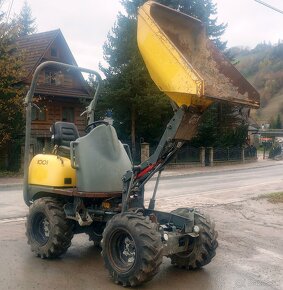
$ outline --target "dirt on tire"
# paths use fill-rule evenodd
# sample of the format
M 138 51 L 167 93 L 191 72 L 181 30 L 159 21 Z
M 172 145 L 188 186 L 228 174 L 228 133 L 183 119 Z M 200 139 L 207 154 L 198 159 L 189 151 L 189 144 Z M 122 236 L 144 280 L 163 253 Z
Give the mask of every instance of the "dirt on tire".
M 108 223 L 103 233 L 102 246 L 102 254 L 106 268 L 107 268 L 115 283 L 125 286 L 137 286 L 152 279 L 157 273 L 162 262 L 163 254 L 162 256 L 163 247 L 161 239 L 161 235 L 158 230 L 157 224 L 153 223 L 149 218 L 137 213 L 116 214 Z
M 216 253 L 216 249 L 218 245 L 217 238 L 218 234 L 215 230 L 215 225 L 208 215 L 198 210 L 195 210 L 194 215 L 194 225 L 199 227 L 199 236 L 196 238 L 192 238 L 189 242 L 188 251 L 171 255 L 168 257 L 171 259 L 171 263 L 176 266 L 181 268 L 192 269 L 197 269 L 209 264 Z M 177 214 L 184 217 L 189 217 L 190 209 L 186 208 L 179 208 L 171 212 Z
M 70 246 L 73 234 L 69 219 L 67 220 L 64 212 L 63 205 L 60 201 L 54 198 L 48 198 L 44 197 L 34 201 L 34 203 L 30 206 L 26 224 L 26 235 L 32 252 L 34 252 L 38 257 L 45 258 L 56 258 L 65 253 Z

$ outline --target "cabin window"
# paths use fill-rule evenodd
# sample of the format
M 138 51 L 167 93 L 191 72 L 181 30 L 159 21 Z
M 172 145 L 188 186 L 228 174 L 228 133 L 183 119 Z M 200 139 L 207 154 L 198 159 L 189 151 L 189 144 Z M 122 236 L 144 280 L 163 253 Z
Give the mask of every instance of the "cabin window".
M 32 121 L 46 121 L 46 110 L 45 108 L 41 108 L 41 110 L 36 109 L 38 108 L 32 107 Z
M 57 48 L 53 47 L 52 47 L 50 51 L 50 55 L 53 57 L 57 58 L 58 56 L 58 52 Z
M 55 85 L 60 85 L 64 83 L 64 76 L 62 72 L 60 71 L 56 72 L 51 70 L 45 70 L 45 82 L 46 84 Z
M 56 84 L 56 73 L 54 71 L 46 70 L 45 73 L 45 83 L 48 84 Z
M 75 120 L 74 115 L 75 115 L 74 112 L 74 108 L 72 107 L 63 107 L 62 110 L 62 121 L 67 122 L 75 123 L 74 122 L 74 118 Z

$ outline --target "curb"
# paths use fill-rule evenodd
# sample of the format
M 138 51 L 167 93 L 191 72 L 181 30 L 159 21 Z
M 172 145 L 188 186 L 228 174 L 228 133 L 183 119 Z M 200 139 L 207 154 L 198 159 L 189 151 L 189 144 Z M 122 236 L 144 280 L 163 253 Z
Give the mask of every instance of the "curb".
M 3 191 L 5 189 L 22 189 L 23 187 L 23 183 L 14 183 L 10 184 L 0 184 L 0 191 Z

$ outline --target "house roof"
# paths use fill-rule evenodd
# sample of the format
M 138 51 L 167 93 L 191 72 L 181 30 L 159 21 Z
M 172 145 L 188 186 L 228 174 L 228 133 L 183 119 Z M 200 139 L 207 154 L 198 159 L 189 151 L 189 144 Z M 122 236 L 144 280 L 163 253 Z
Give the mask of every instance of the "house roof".
M 24 81 L 28 81 L 39 64 L 46 60 L 45 57 L 47 51 L 48 51 L 55 41 L 60 43 L 65 51 L 64 56 L 65 57 L 64 62 L 70 64 L 78 66 L 75 59 L 60 29 L 44 32 L 23 36 L 18 39 L 16 44 L 18 53 L 23 54 L 24 59 L 23 63 L 23 67 L 25 74 Z M 75 95 L 89 98 L 91 94 L 86 86 L 81 73 L 75 71 L 75 73 L 81 81 L 83 86 L 85 90 L 83 93 L 78 91 L 76 92 L 73 90 L 72 96 Z M 60 93 L 62 94 L 70 94 L 71 90 L 67 91 Z M 55 93 L 54 88 L 49 88 L 49 92 Z M 35 91 L 38 92 L 38 87 Z M 40 92 L 43 93 L 44 89 Z
M 70 64 L 78 65 L 77 64 L 66 42 L 60 29 L 54 30 L 20 37 L 17 43 L 17 47 L 19 52 L 24 54 L 24 68 L 27 72 L 26 77 L 29 77 L 38 65 L 42 60 L 46 52 L 52 44 L 58 37 L 62 39 L 66 50 L 69 57 Z

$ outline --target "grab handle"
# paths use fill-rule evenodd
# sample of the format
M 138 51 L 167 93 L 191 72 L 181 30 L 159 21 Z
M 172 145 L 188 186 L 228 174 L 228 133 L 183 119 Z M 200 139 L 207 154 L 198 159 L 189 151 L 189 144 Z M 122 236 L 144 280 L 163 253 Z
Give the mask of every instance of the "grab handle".
M 70 141 L 70 152 L 71 164 L 72 168 L 77 169 L 79 169 L 79 158 L 77 153 L 77 157 L 75 153 L 75 147 L 80 143 L 76 141 L 72 141 L 71 143 Z

